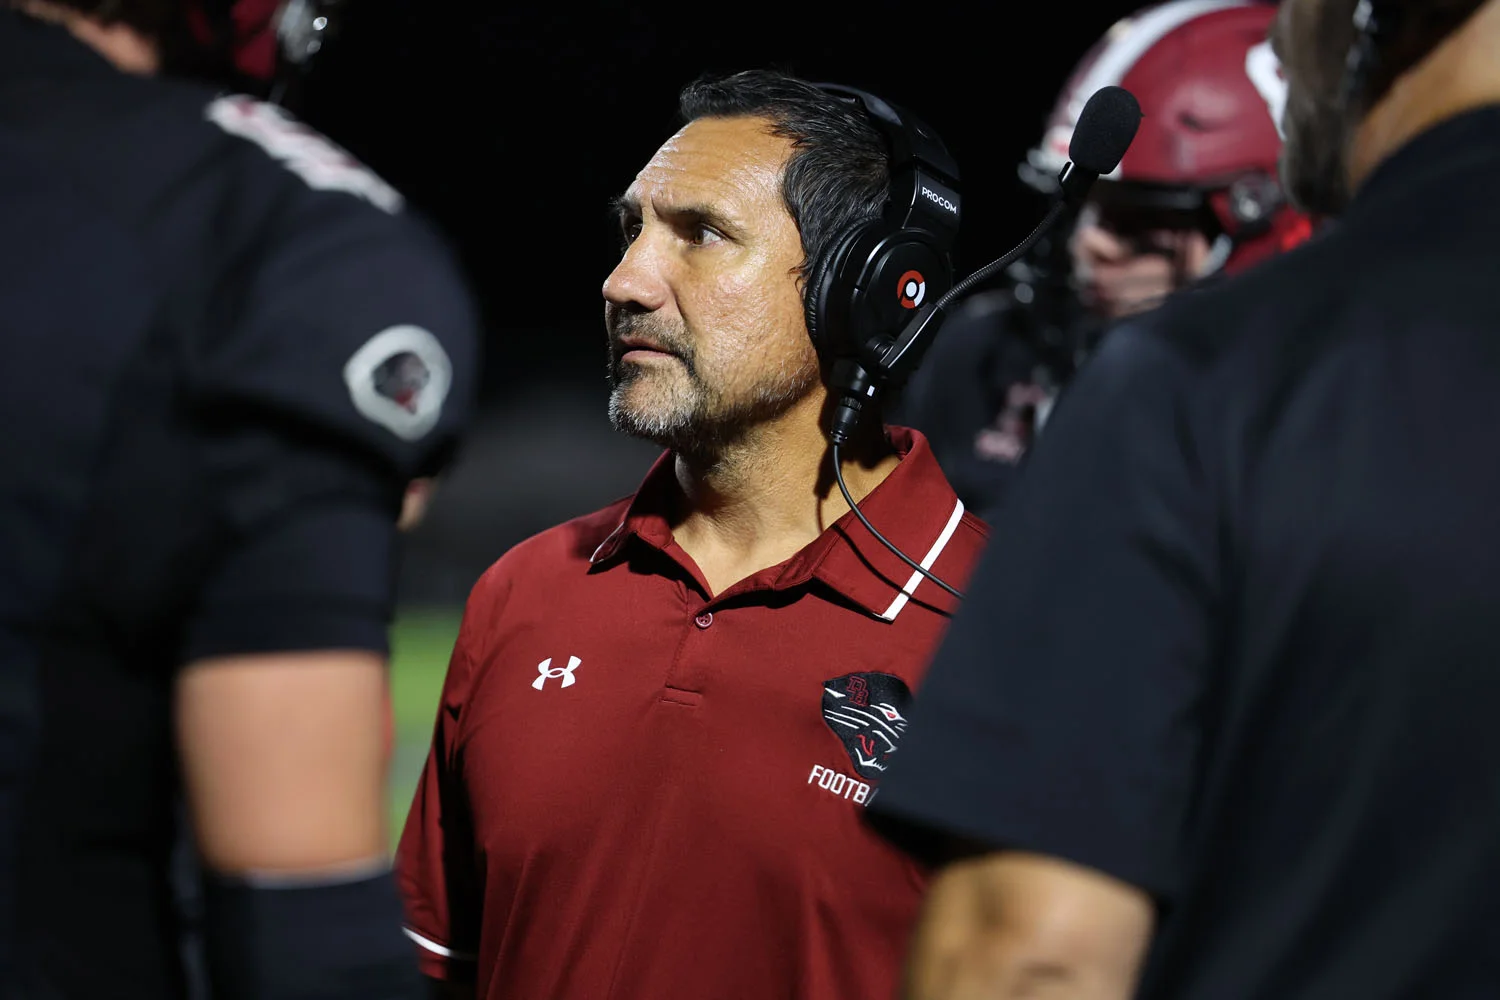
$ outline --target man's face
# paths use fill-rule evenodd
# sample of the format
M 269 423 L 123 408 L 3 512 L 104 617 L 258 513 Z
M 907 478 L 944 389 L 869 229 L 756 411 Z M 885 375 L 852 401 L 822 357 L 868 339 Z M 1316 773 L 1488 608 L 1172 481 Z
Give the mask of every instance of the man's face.
M 789 140 L 769 134 L 764 118 L 741 117 L 697 119 L 665 142 L 620 200 L 620 223 L 625 252 L 603 286 L 609 347 L 610 417 L 617 429 L 687 453 L 710 454 L 779 416 L 820 387 L 817 356 L 806 331 L 798 270 L 804 258 L 800 235 L 781 198 L 782 170 L 792 151 Z
M 1347 112 L 1343 105 L 1343 66 L 1320 65 L 1319 52 L 1329 47 L 1327 39 L 1343 43 L 1344 52 L 1353 36 L 1352 23 L 1344 15 L 1352 5 L 1344 0 L 1283 0 L 1269 36 L 1287 81 L 1288 91 L 1282 123 L 1284 138 L 1279 162 L 1283 185 L 1293 203 L 1307 214 L 1338 215 L 1349 201 L 1346 161 L 1347 135 Z
M 1203 233 L 1169 217 L 1111 211 L 1092 201 L 1085 204 L 1069 243 L 1075 284 L 1086 307 L 1110 321 L 1154 307 L 1204 269 L 1210 252 L 1210 243 Z

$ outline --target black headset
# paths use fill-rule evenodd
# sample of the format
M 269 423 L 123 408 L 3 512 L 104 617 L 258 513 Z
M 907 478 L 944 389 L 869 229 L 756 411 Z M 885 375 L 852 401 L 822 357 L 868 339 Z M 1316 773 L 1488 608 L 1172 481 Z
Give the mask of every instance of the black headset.
M 952 252 L 960 222 L 959 172 L 956 163 L 937 134 L 905 110 L 860 89 L 834 84 L 817 84 L 825 93 L 857 105 L 885 140 L 889 151 L 890 189 L 881 216 L 858 222 L 836 234 L 808 269 L 804 292 L 807 328 L 823 365 L 833 367 L 835 381 L 849 368 L 859 367 L 875 385 L 895 387 L 889 365 L 882 360 L 916 310 L 947 292 L 955 282 Z
M 287 0 L 276 23 L 277 68 L 270 95 L 272 101 L 293 108 L 300 106 L 303 88 L 315 57 L 335 34 L 340 24 L 344 0 Z
M 1378 63 L 1381 47 L 1395 18 L 1395 14 L 1389 0 L 1359 0 L 1353 14 L 1354 37 L 1347 58 L 1343 83 L 1343 101 L 1346 108 L 1360 100 Z
M 232 49 L 236 42 L 235 11 L 237 0 L 193 0 L 190 6 L 203 19 L 213 40 L 204 52 L 201 46 L 192 46 L 186 69 L 193 75 L 202 75 L 253 93 L 268 89 L 262 96 L 295 111 L 300 103 L 301 91 L 315 57 L 339 28 L 345 0 L 285 0 L 278 7 L 273 24 L 275 35 L 275 64 L 271 80 L 264 88 L 256 81 L 241 78 L 232 68 Z
M 858 106 L 886 141 L 890 176 L 888 195 L 880 216 L 854 223 L 835 235 L 810 266 L 804 291 L 806 325 L 821 362 L 829 372 L 829 387 L 835 400 L 828 425 L 832 474 L 846 502 L 873 537 L 921 574 L 961 600 L 962 594 L 905 554 L 870 523 L 851 494 L 842 474 L 840 450 L 858 426 L 865 404 L 885 388 L 898 388 L 919 360 L 938 325 L 934 303 L 955 285 L 952 252 L 960 222 L 959 173 L 955 162 L 937 134 L 913 115 L 867 92 L 841 85 L 817 84 L 825 93 Z

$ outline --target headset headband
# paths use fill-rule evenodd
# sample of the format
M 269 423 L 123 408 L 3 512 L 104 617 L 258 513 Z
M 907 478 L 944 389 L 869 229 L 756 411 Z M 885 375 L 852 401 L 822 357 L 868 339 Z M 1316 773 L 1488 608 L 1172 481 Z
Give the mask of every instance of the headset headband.
M 960 200 L 957 190 L 959 174 L 956 162 L 933 130 L 911 114 L 870 93 L 845 85 L 822 83 L 817 87 L 833 96 L 859 105 L 888 143 L 890 160 L 890 193 L 885 212 L 886 220 L 894 227 L 926 230 L 941 239 L 945 245 L 951 244 L 958 232 Z

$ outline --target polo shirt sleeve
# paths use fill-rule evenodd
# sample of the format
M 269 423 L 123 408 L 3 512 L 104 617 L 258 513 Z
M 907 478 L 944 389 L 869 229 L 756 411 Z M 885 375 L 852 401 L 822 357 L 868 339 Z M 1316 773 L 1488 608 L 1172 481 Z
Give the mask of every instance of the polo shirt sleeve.
M 919 693 L 910 729 L 870 814 L 890 837 L 919 854 L 937 852 L 940 838 L 1057 856 L 1106 872 L 1166 900 L 1180 885 L 1183 831 L 1201 736 L 1197 710 L 1215 637 L 1220 585 L 1218 517 L 1194 436 L 1188 397 L 1192 374 L 1187 359 L 1151 330 L 1138 326 L 1116 330 L 1060 400 L 967 591 L 967 595 Z
M 471 598 L 450 662 L 439 703 L 432 742 L 396 853 L 396 878 L 404 903 L 406 935 L 414 942 L 421 971 L 435 980 L 473 982 L 479 936 L 482 890 L 475 866 L 475 835 L 461 768 L 458 733 L 474 663 L 475 601 Z

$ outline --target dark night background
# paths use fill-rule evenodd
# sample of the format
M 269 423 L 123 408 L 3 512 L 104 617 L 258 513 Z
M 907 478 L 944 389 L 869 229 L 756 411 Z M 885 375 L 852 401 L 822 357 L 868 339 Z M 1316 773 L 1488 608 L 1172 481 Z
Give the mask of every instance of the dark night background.
M 632 491 L 656 451 L 613 434 L 605 415 L 601 284 L 617 257 L 616 237 L 605 207 L 675 128 L 676 91 L 699 73 L 772 65 L 808 78 L 858 85 L 907 107 L 942 134 L 963 172 L 964 222 L 957 255 L 960 274 L 974 269 L 1020 241 L 1044 208 L 1017 180 L 1016 164 L 1040 137 L 1043 122 L 1071 68 L 1096 39 L 1139 4 L 951 3 L 612 5 L 451 3 L 440 0 L 355 0 L 308 82 L 301 114 L 400 188 L 454 242 L 482 305 L 487 331 L 482 416 L 457 464 L 445 478 L 427 523 L 411 538 L 403 587 L 408 603 L 460 602 L 478 573 L 520 538 Z

